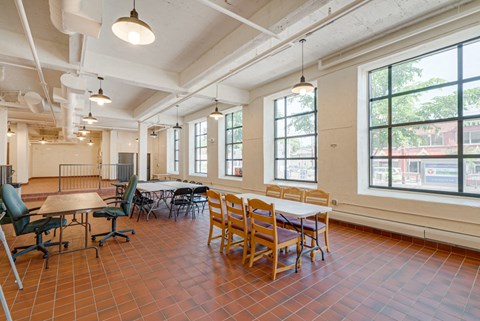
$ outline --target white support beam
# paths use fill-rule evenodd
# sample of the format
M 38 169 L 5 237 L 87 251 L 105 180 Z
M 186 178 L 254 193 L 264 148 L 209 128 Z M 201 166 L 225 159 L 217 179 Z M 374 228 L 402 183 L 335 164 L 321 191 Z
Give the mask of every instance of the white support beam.
M 208 87 L 202 90 L 195 95 L 197 97 L 212 99 L 216 99 L 220 102 L 233 105 L 247 105 L 250 100 L 250 96 L 249 91 L 244 90 L 222 84 L 213 84 Z
M 145 123 L 139 123 L 138 129 L 139 131 L 138 155 L 138 162 L 137 167 L 139 180 L 147 180 L 147 159 L 148 137 L 148 125 Z
M 141 121 L 153 115 L 153 114 L 163 111 L 162 106 L 168 105 L 170 103 L 174 102 L 176 95 L 165 92 L 158 92 L 146 100 L 136 108 L 133 113 L 133 117 Z
M 4 108 L 0 107 L 0 165 L 8 165 L 6 164 L 7 158 L 7 145 L 8 139 L 6 133 L 7 135 L 8 125 L 8 112 L 7 108 Z

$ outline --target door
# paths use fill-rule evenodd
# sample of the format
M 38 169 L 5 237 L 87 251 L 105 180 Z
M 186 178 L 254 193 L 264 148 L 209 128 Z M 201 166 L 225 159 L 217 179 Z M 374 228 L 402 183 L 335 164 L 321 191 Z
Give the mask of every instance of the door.
M 119 164 L 117 172 L 117 179 L 122 182 L 124 182 L 128 181 L 133 174 L 134 172 L 133 167 L 134 169 L 134 153 L 119 153 L 118 156 L 118 164 Z

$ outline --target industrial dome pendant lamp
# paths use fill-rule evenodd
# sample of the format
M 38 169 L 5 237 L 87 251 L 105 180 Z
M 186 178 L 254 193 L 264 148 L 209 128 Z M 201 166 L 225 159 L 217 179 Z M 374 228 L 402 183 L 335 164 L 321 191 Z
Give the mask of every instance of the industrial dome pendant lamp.
M 97 77 L 98 80 L 99 78 L 100 83 L 100 87 L 97 94 L 90 95 L 89 100 L 95 102 L 99 105 L 102 106 L 106 103 L 110 103 L 112 102 L 109 96 L 104 95 L 103 90 L 101 87 L 101 83 L 104 78 L 102 77 Z
M 158 135 L 155 131 L 156 130 L 152 130 L 151 134 L 150 132 L 150 137 L 155 139 L 156 137 L 157 139 Z
M 178 120 L 178 109 L 179 105 L 176 105 L 177 115 L 177 121 L 175 126 L 173 126 L 173 129 L 176 129 L 180 130 L 183 128 L 179 125 Z
M 86 122 L 90 125 L 98 121 L 95 117 L 92 116 L 91 109 L 92 105 L 91 107 L 91 100 L 89 100 L 90 106 L 90 108 L 88 116 L 85 116 L 81 119 Z M 89 93 L 92 93 L 90 90 Z
M 303 58 L 304 60 L 303 46 L 306 41 L 305 39 L 301 39 L 300 42 L 302 45 L 302 74 L 300 80 L 300 82 L 294 85 L 292 89 L 292 93 L 303 95 L 307 93 L 311 92 L 314 90 L 314 86 L 312 84 L 305 81 L 304 72 L 304 63 Z
M 11 137 L 15 135 L 15 132 L 12 131 L 10 126 L 10 122 L 8 125 L 8 129 L 6 135 L 8 136 L 6 137 Z M 178 111 L 177 113 L 177 120 L 178 118 Z
M 215 106 L 215 111 L 208 115 L 216 120 L 217 120 L 223 117 L 223 113 L 221 113 L 218 109 L 218 83 L 216 89 Z
M 122 40 L 135 45 L 145 45 L 153 43 L 155 40 L 155 36 L 149 25 L 143 21 L 138 18 L 138 14 L 135 8 L 135 0 L 133 2 L 133 9 L 130 13 L 130 17 L 122 17 L 116 20 L 112 26 L 112 30 L 115 35 Z

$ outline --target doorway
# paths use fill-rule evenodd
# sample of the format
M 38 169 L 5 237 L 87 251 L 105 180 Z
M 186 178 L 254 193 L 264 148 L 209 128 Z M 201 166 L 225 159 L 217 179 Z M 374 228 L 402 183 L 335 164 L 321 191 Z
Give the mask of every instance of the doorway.
M 120 182 L 124 182 L 128 181 L 133 174 L 134 172 L 134 153 L 119 153 L 118 156 L 118 163 L 120 164 L 124 164 L 129 165 L 131 166 L 118 166 L 117 177 L 117 178 Z

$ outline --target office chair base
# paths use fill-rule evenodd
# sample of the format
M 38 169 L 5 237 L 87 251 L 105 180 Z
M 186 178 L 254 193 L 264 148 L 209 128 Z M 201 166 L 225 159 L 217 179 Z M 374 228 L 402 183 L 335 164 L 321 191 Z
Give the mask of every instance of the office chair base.
M 49 254 L 47 247 L 55 246 L 59 246 L 61 244 L 58 242 L 52 242 L 48 241 L 41 244 L 39 244 L 23 246 L 16 247 L 11 251 L 13 260 L 16 261 L 16 258 L 21 255 L 37 250 L 43 252 L 44 254 L 43 258 L 48 258 Z M 69 242 L 61 242 L 64 247 L 64 248 L 68 248 Z M 19 252 L 18 251 L 18 250 L 23 250 Z
M 127 229 L 129 230 L 114 231 L 108 232 L 92 235 L 92 241 L 95 241 L 97 236 L 106 236 L 99 241 L 99 246 L 103 246 L 103 244 L 108 238 L 119 236 L 125 238 L 128 243 L 130 240 L 129 236 L 123 233 L 130 233 L 135 234 L 135 231 L 132 229 Z

